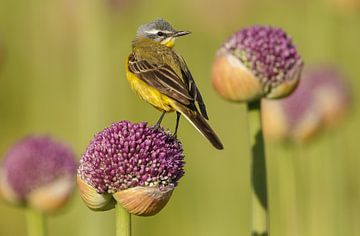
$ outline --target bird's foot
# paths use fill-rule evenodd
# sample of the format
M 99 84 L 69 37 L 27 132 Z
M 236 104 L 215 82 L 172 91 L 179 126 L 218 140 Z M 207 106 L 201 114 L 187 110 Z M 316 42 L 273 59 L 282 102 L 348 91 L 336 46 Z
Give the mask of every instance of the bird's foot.
M 151 126 L 151 129 L 155 130 L 159 130 L 160 128 L 160 124 L 158 123 L 154 124 L 156 125 Z

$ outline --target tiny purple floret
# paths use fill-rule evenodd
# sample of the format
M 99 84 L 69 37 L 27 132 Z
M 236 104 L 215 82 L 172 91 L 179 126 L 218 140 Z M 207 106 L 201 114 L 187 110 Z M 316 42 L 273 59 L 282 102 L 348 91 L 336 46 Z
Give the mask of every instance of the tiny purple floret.
M 147 122 L 137 123 L 133 123 L 126 121 L 122 121 L 114 124 L 98 133 L 91 142 L 82 156 L 78 170 L 78 174 L 83 180 L 96 189 L 98 193 L 114 193 L 118 191 L 138 186 L 157 186 L 161 189 L 168 186 L 175 187 L 178 181 L 184 174 L 184 157 L 181 143 L 172 135 L 162 129 L 155 129 L 147 126 Z
M 28 136 L 17 143 L 11 148 L 5 156 L 5 161 L 2 168 L 8 185 L 20 200 L 25 200 L 28 193 L 42 186 L 50 183 L 56 179 L 65 175 L 75 177 L 77 165 L 73 151 L 66 145 L 54 140 L 48 136 Z
M 249 69 L 253 72 L 255 76 L 263 82 L 274 86 L 288 79 L 292 79 L 293 71 L 302 65 L 302 61 L 290 37 L 281 29 L 268 26 L 252 26 L 254 27 L 245 28 L 233 34 L 223 46 L 223 50 L 230 52 L 234 55 Z

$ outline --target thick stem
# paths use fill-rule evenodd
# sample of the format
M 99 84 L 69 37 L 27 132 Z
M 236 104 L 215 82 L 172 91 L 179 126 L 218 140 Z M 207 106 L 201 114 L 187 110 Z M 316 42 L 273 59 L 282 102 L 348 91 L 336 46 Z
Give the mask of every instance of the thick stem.
M 248 116 L 250 129 L 251 149 L 251 183 L 252 205 L 252 236 L 268 236 L 269 234 L 268 208 L 267 187 L 266 166 L 265 153 L 265 149 L 263 135 L 261 125 L 261 115 L 260 111 L 261 101 L 256 101 L 248 104 Z
M 41 212 L 37 210 L 30 207 L 28 207 L 27 209 L 26 207 L 26 212 L 27 226 L 28 236 L 44 236 L 46 235 L 45 220 L 45 215 Z
M 115 205 L 116 223 L 116 236 L 131 236 L 131 217 L 130 213 L 119 204 L 118 203 Z

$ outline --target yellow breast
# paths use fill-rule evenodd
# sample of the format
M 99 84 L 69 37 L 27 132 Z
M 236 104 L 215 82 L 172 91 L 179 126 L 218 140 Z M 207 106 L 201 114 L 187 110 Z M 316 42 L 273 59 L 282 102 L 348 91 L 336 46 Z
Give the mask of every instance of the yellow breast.
M 136 75 L 132 73 L 128 70 L 128 66 L 126 64 L 126 75 L 132 89 L 144 100 L 159 110 L 169 112 L 174 111 L 174 109 L 172 105 L 172 99 L 165 95 L 161 93 L 156 89 L 150 86 L 137 77 Z

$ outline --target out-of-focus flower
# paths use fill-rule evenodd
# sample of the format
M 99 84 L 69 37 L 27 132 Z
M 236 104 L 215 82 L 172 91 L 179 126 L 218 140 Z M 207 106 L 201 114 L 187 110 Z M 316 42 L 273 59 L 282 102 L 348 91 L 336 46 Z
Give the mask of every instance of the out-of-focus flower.
M 350 101 L 349 89 L 341 72 L 334 67 L 329 65 L 323 65 L 305 70 L 300 83 L 298 87 L 293 94 L 286 98 L 278 101 L 262 100 L 262 117 L 265 135 L 271 139 L 290 139 L 299 142 L 303 142 L 307 140 L 319 131 L 323 127 L 333 126 L 342 117 L 349 107 Z
M 48 136 L 29 136 L 14 145 L 5 156 L 5 160 L 1 168 L 0 183 L 0 189 L 3 196 L 7 201 L 15 203 L 29 205 L 44 212 L 51 212 L 56 210 L 65 204 L 72 192 L 74 186 L 76 171 L 76 165 L 75 156 L 72 150 L 66 145 L 54 140 Z
M 122 7 L 127 4 L 128 4 L 129 1 L 127 0 L 106 0 L 106 1 L 109 5 L 110 6 L 112 7 L 110 8 L 115 8 Z
M 133 8 L 137 6 L 137 4 L 141 1 L 137 0 L 131 0 L 133 1 L 127 0 L 105 0 L 106 5 L 110 8 L 111 11 L 115 13 L 122 12 L 129 10 L 129 8 Z
M 157 214 L 166 204 L 179 180 L 183 175 L 184 157 L 181 143 L 173 136 L 162 129 L 156 129 L 148 127 L 146 123 L 133 123 L 125 121 L 113 124 L 96 135 L 81 158 L 78 170 L 78 184 L 82 198 L 88 207 L 93 210 L 107 210 L 113 208 L 116 201 L 120 204 L 132 214 L 145 216 Z
M 183 0 L 181 2 L 184 9 L 188 14 L 192 16 L 191 21 L 193 27 L 198 27 L 202 29 L 202 32 L 212 35 L 218 35 L 224 33 L 224 24 L 228 27 L 236 23 L 233 22 L 240 22 L 248 18 L 251 14 L 251 2 L 247 1 L 229 0 L 217 1 L 199 0 L 195 1 L 191 0 Z M 201 9 L 206 5 L 206 10 L 198 11 Z
M 328 3 L 333 6 L 335 10 L 340 11 L 345 14 L 352 14 L 359 11 L 360 9 L 360 0 L 328 0 Z
M 294 90 L 298 83 L 303 63 L 290 37 L 282 29 L 265 26 L 253 26 L 239 31 L 230 37 L 222 46 L 217 53 L 216 57 L 212 70 L 212 79 L 213 85 L 217 92 L 223 97 L 232 101 L 249 102 L 256 100 L 262 97 L 271 98 L 278 98 L 287 96 Z

